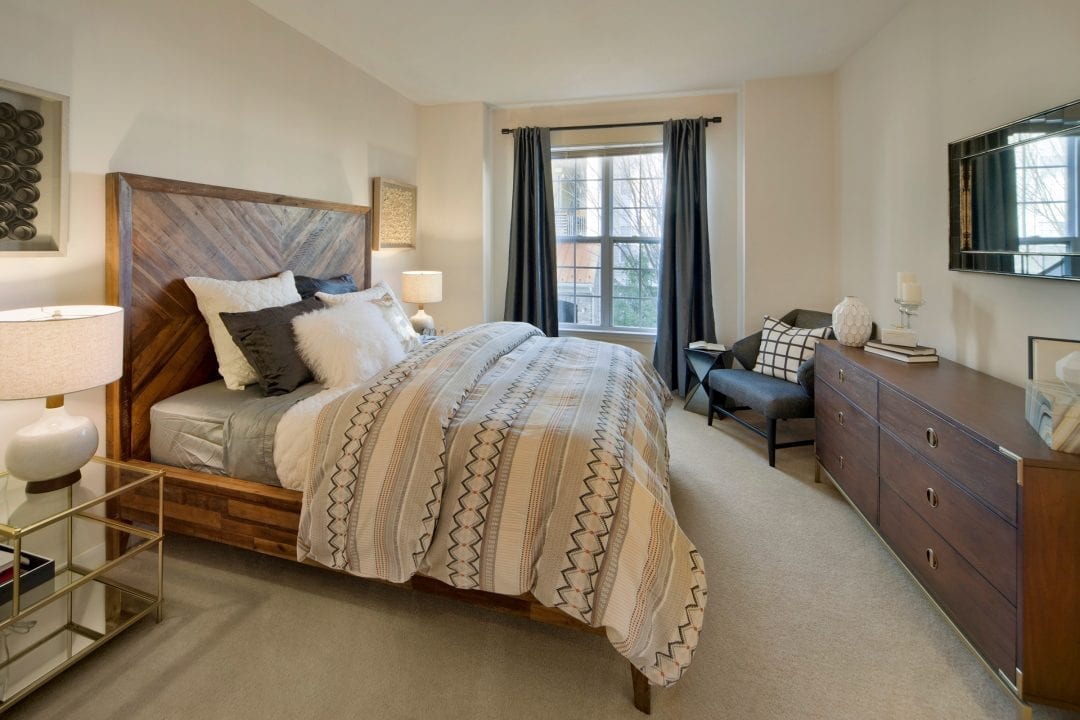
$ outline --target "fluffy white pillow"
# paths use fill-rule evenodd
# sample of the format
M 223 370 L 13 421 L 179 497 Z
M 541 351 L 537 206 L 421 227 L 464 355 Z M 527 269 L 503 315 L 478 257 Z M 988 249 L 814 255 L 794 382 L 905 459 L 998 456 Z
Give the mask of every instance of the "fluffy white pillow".
M 186 277 L 185 282 L 196 298 L 198 307 L 208 325 L 210 336 L 219 365 L 219 371 L 229 389 L 239 390 L 258 381 L 258 375 L 245 358 L 220 319 L 220 312 L 244 312 L 291 304 L 301 300 L 291 271 L 285 271 L 274 277 L 261 280 L 243 281 L 228 281 L 202 277 Z
M 349 305 L 362 303 L 376 306 L 383 315 L 386 322 L 398 337 L 406 354 L 422 346 L 419 336 L 412 326 L 411 322 L 404 308 L 390 287 L 384 281 L 380 281 L 367 290 L 349 293 L 331 294 L 319 292 L 315 295 L 328 306 Z
M 387 323 L 378 307 L 368 302 L 341 304 L 299 316 L 292 321 L 299 353 L 319 382 L 328 388 L 351 386 L 363 382 L 406 356 L 398 336 Z

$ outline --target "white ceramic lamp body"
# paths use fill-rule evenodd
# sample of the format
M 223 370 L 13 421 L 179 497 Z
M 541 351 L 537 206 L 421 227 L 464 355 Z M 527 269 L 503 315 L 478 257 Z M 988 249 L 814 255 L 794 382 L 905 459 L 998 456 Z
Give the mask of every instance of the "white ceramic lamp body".
M 840 344 L 853 347 L 863 347 L 870 338 L 872 331 L 872 316 L 867 306 L 859 298 L 852 296 L 845 296 L 841 302 L 835 307 L 832 314 L 833 324 L 833 333 Z
M 16 432 L 5 452 L 5 465 L 12 475 L 29 483 L 27 493 L 44 492 L 64 486 L 78 479 L 78 470 L 95 454 L 98 444 L 98 432 L 91 419 L 69 415 L 63 405 L 63 395 L 110 383 L 122 375 L 124 315 L 122 308 L 110 306 L 58 306 L 0 311 L 0 399 L 46 398 L 45 413 L 36 421 Z
M 99 437 L 96 427 L 89 418 L 70 415 L 62 405 L 57 408 L 47 408 L 44 413 L 37 421 L 18 430 L 9 442 L 5 455 L 5 463 L 10 474 L 21 480 L 29 482 L 43 481 L 70 475 L 84 466 L 97 450 Z
M 402 300 L 418 304 L 418 312 L 410 318 L 414 330 L 418 333 L 422 333 L 426 330 L 433 330 L 435 326 L 433 318 L 424 311 L 424 304 L 442 301 L 442 273 L 438 271 L 404 271 L 402 275 Z

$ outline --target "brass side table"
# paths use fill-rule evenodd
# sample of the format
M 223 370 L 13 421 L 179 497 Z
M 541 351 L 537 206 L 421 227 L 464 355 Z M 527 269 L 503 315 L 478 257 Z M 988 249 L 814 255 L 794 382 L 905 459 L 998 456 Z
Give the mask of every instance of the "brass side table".
M 14 555 L 12 570 L 0 574 L 0 713 L 147 615 L 154 614 L 159 622 L 163 616 L 163 507 L 164 473 L 95 457 L 81 470 L 82 478 L 69 487 L 42 493 L 27 492 L 27 483 L 0 472 L 0 543 Z M 135 524 L 125 518 L 125 508 L 135 509 L 145 524 Z

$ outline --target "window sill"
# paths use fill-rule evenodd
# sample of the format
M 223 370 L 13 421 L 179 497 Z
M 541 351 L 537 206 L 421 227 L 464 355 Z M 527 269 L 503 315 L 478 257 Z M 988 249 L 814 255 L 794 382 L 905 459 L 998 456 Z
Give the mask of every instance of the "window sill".
M 616 343 L 627 342 L 654 343 L 656 337 L 654 332 L 642 331 L 627 331 L 573 327 L 559 327 L 560 336 L 582 338 Z

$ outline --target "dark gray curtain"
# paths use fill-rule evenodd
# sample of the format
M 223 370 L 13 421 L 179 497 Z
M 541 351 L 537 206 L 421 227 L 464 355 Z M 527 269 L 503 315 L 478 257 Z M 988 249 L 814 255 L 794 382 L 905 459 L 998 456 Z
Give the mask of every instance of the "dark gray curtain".
M 684 391 L 685 363 L 683 348 L 695 340 L 716 341 L 712 300 L 707 205 L 705 150 L 705 118 L 683 120 L 671 120 L 664 123 L 665 191 L 662 229 L 657 331 L 653 362 L 660 375 L 672 390 Z
M 554 202 L 550 156 L 550 131 L 546 128 L 516 128 L 514 132 L 515 159 L 514 164 L 514 185 L 510 237 L 509 260 L 504 316 L 505 320 L 531 323 L 553 338 L 558 335 L 556 250 L 556 235 L 554 217 Z
M 1015 252 L 1019 250 L 1015 148 L 1008 147 L 973 158 L 971 212 L 974 249 L 982 250 Z M 1013 256 L 988 256 L 986 269 L 999 272 L 1013 272 L 1015 263 Z

